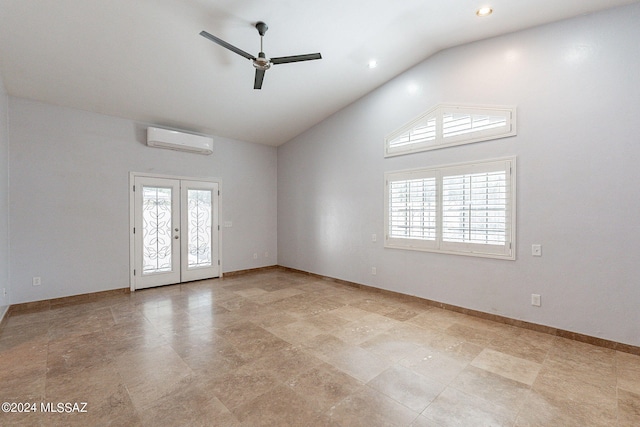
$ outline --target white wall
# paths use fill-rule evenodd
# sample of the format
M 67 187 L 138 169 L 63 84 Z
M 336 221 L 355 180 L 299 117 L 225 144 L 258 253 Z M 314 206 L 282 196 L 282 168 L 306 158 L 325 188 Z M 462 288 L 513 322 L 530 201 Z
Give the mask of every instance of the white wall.
M 18 98 L 9 97 L 10 175 L 10 281 L 13 293 L 12 304 L 119 288 L 129 287 L 129 171 L 184 176 L 222 178 L 222 221 L 232 221 L 233 228 L 222 228 L 224 272 L 277 264 L 277 187 L 277 152 L 273 147 L 214 137 L 214 155 L 206 156 L 147 147 L 144 142 L 146 125 L 122 119 L 49 105 Z M 34 288 L 31 281 L 34 276 L 42 277 L 42 285 Z M 253 259 L 254 251 L 260 255 L 258 260 Z M 268 250 L 270 258 L 263 257 Z
M 640 3 L 442 51 L 278 149 L 278 246 L 281 265 L 473 309 L 640 346 L 640 289 L 638 278 L 640 227 L 640 198 L 636 187 L 640 179 L 640 25 Z M 383 248 L 383 173 L 388 171 L 499 157 L 517 154 L 517 261 L 507 261 Z M 480 104 L 515 104 L 518 108 L 518 137 L 383 159 L 383 137 L 440 102 Z M 542 243 L 543 257 L 531 257 L 531 244 Z M 531 293 L 542 294 L 542 307 L 530 306 Z M 419 88 L 413 95 L 406 89 L 412 84 Z M 373 232 L 379 237 L 375 244 L 370 240 Z M 375 265 L 377 276 L 370 275 Z
M 8 110 L 8 98 L 1 77 L 0 78 L 0 321 L 6 312 L 10 303 L 10 293 L 8 278 L 9 257 L 8 234 L 8 149 L 9 145 L 8 136 L 8 122 L 7 118 Z M 7 295 L 3 294 L 6 289 Z

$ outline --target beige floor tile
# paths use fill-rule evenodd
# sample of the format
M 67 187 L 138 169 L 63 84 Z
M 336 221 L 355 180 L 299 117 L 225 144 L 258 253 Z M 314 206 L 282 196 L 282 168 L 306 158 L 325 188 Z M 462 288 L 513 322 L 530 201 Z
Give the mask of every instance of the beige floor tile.
M 367 383 L 368 386 L 381 392 L 414 411 L 420 413 L 445 389 L 445 385 L 422 375 L 420 375 L 409 369 L 401 366 L 396 365 L 388 369 Z
M 418 414 L 383 394 L 367 386 L 363 386 L 356 392 L 350 395 L 344 399 L 329 411 L 330 418 L 340 425 L 354 427 L 360 426 L 365 427 L 375 427 L 406 426 L 416 419 Z
M 385 316 L 396 320 L 404 322 L 416 316 L 421 313 L 421 311 L 417 311 L 410 308 L 400 306 L 396 308 L 390 312 L 385 314 Z
M 60 402 L 78 403 L 79 407 L 85 409 L 86 413 L 49 413 L 47 425 L 139 425 L 141 421 L 131 400 L 128 392 L 118 375 L 114 375 L 113 371 L 99 370 L 92 369 L 70 382 L 60 382 L 61 378 L 57 378 L 52 381 L 47 381 L 47 393 L 45 402 L 55 403 Z M 82 382 L 82 387 L 78 387 L 78 382 Z M 86 402 L 86 407 L 82 406 Z
M 38 340 L 48 340 L 49 321 L 44 319 L 40 320 L 33 318 L 33 323 L 28 323 L 24 324 L 20 323 L 16 324 L 11 322 L 12 317 L 10 317 L 4 321 L 6 322 L 0 331 L 0 351 L 11 348 L 14 346 Z
M 438 308 L 433 308 L 408 320 L 406 322 L 428 329 L 437 329 L 444 330 L 451 326 L 459 320 L 465 318 L 462 314 Z
M 350 305 L 346 305 L 331 311 L 330 313 L 339 317 L 345 319 L 349 321 L 355 321 L 360 319 L 365 316 L 370 314 L 370 312 Z
M 346 324 L 333 333 L 337 337 L 345 342 L 356 345 L 368 340 L 386 331 L 396 325 L 398 322 L 387 317 L 376 314 L 370 314 L 359 319 Z
M 292 344 L 301 344 L 313 339 L 313 338 L 326 332 L 313 323 L 305 319 L 301 319 L 292 323 L 265 328 L 270 332 L 276 336 Z
M 0 402 L 22 402 L 43 399 L 45 394 L 45 380 L 47 369 L 47 341 L 41 339 L 25 342 L 0 349 Z
M 445 333 L 455 338 L 463 340 L 467 342 L 481 346 L 487 346 L 492 342 L 499 338 L 499 334 L 493 331 L 483 328 L 481 329 L 461 323 L 457 322 L 445 329 Z
M 334 331 L 339 330 L 349 323 L 349 320 L 343 318 L 335 314 L 334 315 L 335 310 L 331 310 L 323 313 L 305 318 L 306 322 L 307 322 L 315 328 L 327 333 L 330 333 Z
M 448 387 L 426 408 L 422 415 L 434 423 L 446 426 L 512 426 L 515 420 L 517 413 L 513 408 L 506 408 L 496 405 L 491 402 L 462 392 L 452 388 Z
M 238 345 L 249 344 L 253 341 L 268 339 L 274 337 L 274 335 L 265 329 L 246 320 L 245 322 L 235 323 L 227 327 L 217 330 L 216 333 L 227 340 L 234 345 Z
M 586 365 L 590 365 L 592 369 L 597 369 L 606 374 L 614 372 L 616 363 L 616 351 L 609 349 L 580 342 L 557 337 L 549 351 L 547 358 L 552 361 L 557 361 L 564 364 L 579 367 Z
M 482 352 L 483 347 L 469 342 L 457 337 L 452 336 L 444 332 L 436 332 L 431 334 L 430 334 L 427 342 L 424 346 L 455 358 L 468 361 L 472 360 Z
M 513 408 L 519 408 L 525 403 L 530 391 L 530 386 L 522 383 L 490 372 L 470 365 L 466 368 L 450 383 L 450 387 L 463 392 L 467 394 L 482 398 L 502 407 Z
M 379 374 L 391 365 L 390 361 L 365 350 L 357 346 L 348 346 L 327 357 L 325 361 L 342 371 L 363 382 L 367 382 Z
M 404 339 L 391 331 L 387 331 L 376 336 L 360 344 L 359 346 L 364 349 L 379 356 L 383 357 L 393 362 L 397 362 L 414 353 L 420 348 L 420 346 L 410 341 Z
M 206 426 L 210 425 L 241 426 L 240 422 L 236 418 L 216 397 L 209 394 L 196 378 L 188 377 L 175 386 L 170 392 L 160 397 L 140 412 L 145 426 L 152 426 L 173 425 Z
M 257 288 L 250 288 L 248 289 L 244 289 L 235 291 L 236 294 L 242 297 L 247 298 L 255 297 L 259 297 L 263 295 L 268 294 L 268 292 L 263 289 Z
M 420 346 L 428 347 L 435 338 L 442 335 L 440 331 L 429 329 L 425 329 L 408 322 L 395 325 L 387 331 L 387 334 L 391 335 L 404 342 L 411 343 Z
M 51 339 L 56 339 L 71 336 L 85 335 L 90 333 L 99 332 L 106 328 L 114 325 L 115 321 L 109 308 L 104 308 L 94 311 L 85 312 L 78 307 L 73 308 L 80 313 L 76 315 L 72 313 L 64 316 L 56 317 L 52 317 L 49 324 L 48 334 Z
M 620 427 L 635 427 L 640 426 L 640 395 L 624 390 L 618 390 L 618 421 Z
M 103 366 L 112 362 L 112 354 L 107 346 L 108 342 L 104 333 L 100 332 L 95 332 L 84 335 L 71 335 L 50 341 L 48 346 L 47 363 L 47 376 L 50 377 L 58 375 L 67 375 L 71 372 L 81 372 L 86 369 Z
M 239 420 L 245 425 L 250 426 L 263 426 L 267 427 L 274 426 L 300 426 L 331 425 L 331 421 L 327 416 L 320 413 L 311 405 L 301 397 L 284 385 L 279 385 L 268 392 L 238 407 L 234 412 Z
M 617 384 L 618 388 L 640 395 L 640 356 L 632 355 L 627 353 L 617 352 L 616 356 L 617 366 Z
M 168 345 L 138 351 L 128 352 L 116 357 L 114 361 L 117 371 L 124 382 L 132 401 L 137 409 L 141 410 L 149 406 L 160 397 L 169 393 L 185 378 L 191 376 L 193 372 L 180 356 Z
M 399 361 L 398 364 L 445 385 L 448 385 L 451 381 L 457 377 L 460 372 L 468 366 L 469 361 L 464 359 L 435 350 L 424 348 L 420 348 L 411 355 Z
M 294 377 L 290 378 L 285 384 L 310 403 L 315 404 L 322 411 L 326 411 L 351 394 L 357 391 L 363 384 L 362 382 L 326 363 L 322 363 L 315 366 Z
M 268 392 L 281 383 L 276 376 L 268 370 L 257 370 L 249 366 L 247 367 L 244 366 L 228 372 L 216 378 L 209 378 L 201 381 L 205 388 L 205 391 L 212 393 L 232 412 L 238 407 L 250 402 L 254 399 L 263 394 Z
M 615 426 L 617 423 L 617 417 L 615 408 L 604 408 L 591 402 L 577 402 L 570 398 L 556 398 L 543 395 L 535 391 L 532 391 L 521 409 L 515 424 L 518 427 L 544 427 L 548 426 L 579 427 L 604 427 Z
M 5 318 L 3 327 L 0 331 L 0 338 L 2 338 L 6 332 L 8 330 L 18 326 L 25 326 L 46 325 L 45 330 L 48 330 L 49 323 L 48 323 L 52 316 L 51 311 L 47 309 L 39 309 L 39 310 L 20 312 L 16 312 Z
M 578 376 L 572 371 L 560 368 L 553 368 L 545 364 L 542 368 L 533 385 L 532 389 L 550 401 L 559 403 L 574 402 L 581 404 L 588 404 L 614 410 L 616 406 L 616 388 L 614 378 L 599 378 L 598 382 L 595 377 L 589 378 L 582 374 Z
M 278 327 L 283 326 L 296 322 L 299 318 L 278 312 L 274 310 L 265 310 L 261 311 L 260 316 L 257 316 L 252 319 L 251 322 L 261 327 L 266 329 L 274 327 Z
M 380 297 L 376 295 L 373 299 L 370 295 L 370 297 L 349 305 L 353 307 L 383 316 L 392 313 L 397 309 L 390 303 L 384 303 Z
M 484 349 L 471 363 L 471 365 L 515 381 L 531 386 L 535 380 L 542 365 L 528 360 L 516 357 L 489 349 Z
M 334 336 L 334 335 L 323 333 L 315 336 L 304 343 L 303 347 L 311 353 L 323 360 L 327 360 L 332 356 L 338 353 L 347 351 L 353 346 L 351 346 Z
M 282 382 L 283 382 L 304 372 L 315 366 L 322 364 L 323 361 L 304 350 L 301 346 L 295 346 L 291 345 L 275 352 L 265 354 L 258 358 L 254 358 L 247 366 L 259 371 L 269 371 L 273 374 Z
M 415 419 L 410 425 L 409 427 L 444 427 L 447 425 L 440 424 L 433 421 L 421 415 Z
M 489 348 L 499 352 L 534 362 L 539 364 L 543 363 L 552 345 L 552 341 L 545 341 L 533 340 L 525 338 L 509 336 L 499 336 L 492 340 L 487 346 Z
M 304 294 L 304 291 L 295 288 L 291 288 L 287 287 L 287 288 L 271 291 L 270 292 L 266 291 L 260 294 L 256 295 L 252 295 L 247 298 L 256 303 L 263 304 L 270 304 L 284 299 L 290 297 L 298 295 Z

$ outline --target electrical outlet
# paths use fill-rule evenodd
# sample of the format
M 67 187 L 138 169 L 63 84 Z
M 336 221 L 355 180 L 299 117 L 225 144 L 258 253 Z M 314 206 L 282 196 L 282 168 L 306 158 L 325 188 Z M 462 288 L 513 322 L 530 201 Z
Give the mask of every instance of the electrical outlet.
M 33 277 L 32 281 L 32 285 L 35 286 L 40 286 L 41 284 L 41 277 Z
M 253 254 L 253 259 L 258 259 L 258 254 L 256 253 Z
M 7 296 L 7 289 L 5 288 L 2 289 L 3 296 Z
M 539 257 L 542 256 L 541 247 L 541 245 L 539 244 L 533 244 L 532 247 L 532 255 L 535 256 Z
M 372 234 L 372 242 L 377 242 L 377 236 L 376 234 Z
M 376 275 L 377 274 L 377 270 L 376 267 L 372 267 L 371 272 L 372 275 Z
M 541 305 L 541 295 L 539 294 L 531 294 L 531 305 L 534 306 L 540 307 Z

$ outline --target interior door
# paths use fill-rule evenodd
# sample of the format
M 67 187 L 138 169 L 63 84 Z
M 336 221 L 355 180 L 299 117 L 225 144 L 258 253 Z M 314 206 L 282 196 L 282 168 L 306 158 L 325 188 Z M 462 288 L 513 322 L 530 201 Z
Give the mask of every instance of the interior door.
M 134 206 L 133 213 L 133 257 L 134 267 L 132 289 L 139 289 L 210 278 L 219 276 L 220 269 L 219 262 L 218 183 L 206 181 L 188 180 L 134 176 L 133 199 Z

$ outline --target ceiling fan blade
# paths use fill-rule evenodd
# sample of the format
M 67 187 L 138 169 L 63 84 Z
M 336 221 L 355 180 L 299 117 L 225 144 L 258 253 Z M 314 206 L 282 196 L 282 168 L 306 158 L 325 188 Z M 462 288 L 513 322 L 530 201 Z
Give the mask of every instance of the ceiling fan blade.
M 271 58 L 270 61 L 273 64 L 279 64 L 296 62 L 305 61 L 311 60 L 322 59 L 321 54 L 319 53 L 315 53 L 313 54 L 309 54 L 289 56 L 285 57 Z
M 265 70 L 256 69 L 254 84 L 254 89 L 261 89 L 265 73 Z
M 200 35 L 218 44 L 223 47 L 228 49 L 246 58 L 252 60 L 257 59 L 252 55 L 238 48 L 219 38 L 205 31 L 200 31 Z

